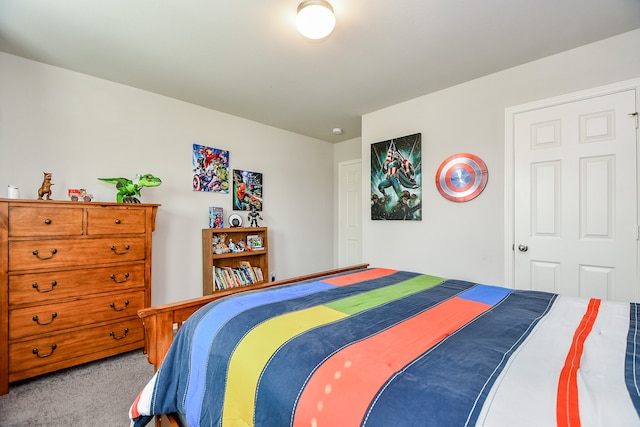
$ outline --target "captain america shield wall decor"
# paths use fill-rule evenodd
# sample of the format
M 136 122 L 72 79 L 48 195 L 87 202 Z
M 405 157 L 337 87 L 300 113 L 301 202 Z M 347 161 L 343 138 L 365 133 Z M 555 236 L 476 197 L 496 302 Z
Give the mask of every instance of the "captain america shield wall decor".
M 451 156 L 444 160 L 439 167 L 435 175 L 436 186 L 441 195 L 445 198 L 454 202 L 465 202 L 473 199 L 479 195 L 484 189 L 488 180 L 488 170 L 486 164 L 478 156 L 468 153 L 460 153 Z
M 421 200 L 422 202 L 421 133 L 411 135 L 371 144 L 371 220 L 422 220 Z

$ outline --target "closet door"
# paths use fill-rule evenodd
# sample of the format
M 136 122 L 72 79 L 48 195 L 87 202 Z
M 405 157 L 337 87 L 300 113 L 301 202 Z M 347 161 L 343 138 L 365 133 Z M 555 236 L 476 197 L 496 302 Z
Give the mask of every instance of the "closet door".
M 638 215 L 637 138 L 636 90 L 627 90 L 514 114 L 514 252 L 514 284 L 516 288 L 550 291 L 570 295 L 627 301 L 638 300 Z

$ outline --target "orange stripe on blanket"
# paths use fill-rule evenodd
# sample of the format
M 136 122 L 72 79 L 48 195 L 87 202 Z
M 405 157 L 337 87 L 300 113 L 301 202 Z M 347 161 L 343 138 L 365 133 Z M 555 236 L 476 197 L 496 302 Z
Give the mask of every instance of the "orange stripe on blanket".
M 572 343 L 559 378 L 557 401 L 557 423 L 558 427 L 579 427 L 581 423 L 579 409 L 579 402 L 577 376 L 584 348 L 584 344 L 592 329 L 598 314 L 601 300 L 597 299 L 591 299 L 581 322 L 575 332 Z
M 490 305 L 460 298 L 454 298 L 367 339 L 353 344 L 335 354 L 323 363 L 310 378 L 301 395 L 295 411 L 293 426 L 315 426 L 320 427 L 331 426 L 360 426 L 372 400 L 388 379 L 416 358 L 446 337 L 491 307 Z
M 138 409 L 138 405 L 141 397 L 142 392 L 140 392 L 133 403 L 131 407 L 130 406 L 129 416 L 131 419 L 140 417 L 140 413 Z
M 321 280 L 322 282 L 338 286 L 344 286 L 368 280 L 376 279 L 396 273 L 398 270 L 389 269 L 381 268 L 373 268 L 375 269 L 370 269 L 360 272 L 349 274 L 339 276 L 331 278 Z

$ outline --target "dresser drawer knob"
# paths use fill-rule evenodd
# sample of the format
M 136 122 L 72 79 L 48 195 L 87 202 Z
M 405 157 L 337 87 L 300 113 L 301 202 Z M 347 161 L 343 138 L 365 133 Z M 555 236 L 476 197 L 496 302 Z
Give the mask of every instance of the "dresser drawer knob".
M 130 248 L 130 246 L 129 245 L 125 245 L 124 249 L 126 250 L 122 251 L 117 251 L 116 247 L 112 245 L 110 249 L 117 255 L 123 255 L 127 253 Z
M 121 311 L 126 310 L 129 304 L 130 304 L 129 300 L 125 300 L 125 304 L 124 307 L 120 308 L 116 308 L 115 303 L 116 302 L 112 302 L 110 305 L 110 307 L 116 311 Z
M 34 315 L 32 319 L 35 322 L 39 325 L 48 325 L 52 323 L 57 316 L 57 312 L 53 312 L 51 315 L 51 320 L 47 322 L 43 323 L 39 321 L 39 319 L 38 315 Z
M 110 277 L 114 282 L 118 283 L 122 283 L 126 282 L 129 277 L 130 274 L 127 271 L 124 275 L 124 279 L 116 279 L 116 278 L 115 274 L 111 274 Z
M 48 225 L 50 225 L 52 222 L 52 220 L 48 218 L 44 220 L 44 223 Z
M 129 331 L 129 329 L 127 328 L 124 329 L 124 334 L 120 336 L 115 336 L 115 332 L 113 331 L 110 332 L 110 336 L 114 339 L 116 340 L 120 340 L 126 337 Z
M 55 343 L 51 345 L 51 351 L 48 353 L 44 354 L 40 354 L 38 348 L 34 348 L 32 351 L 32 353 L 36 355 L 37 357 L 42 358 L 48 357 L 52 355 L 57 348 L 57 346 Z
M 53 280 L 51 282 L 51 287 L 49 288 L 42 288 L 44 289 L 39 288 L 39 286 L 37 282 L 33 282 L 32 285 L 32 287 L 41 293 L 51 292 L 57 284 L 57 281 Z
M 121 220 L 119 219 L 115 219 L 115 224 L 121 224 Z
M 46 260 L 50 259 L 57 253 L 57 249 L 56 248 L 52 248 L 54 249 L 51 249 L 51 255 L 49 256 L 40 256 L 38 250 L 33 250 L 32 254 L 38 258 L 38 259 L 42 260 Z

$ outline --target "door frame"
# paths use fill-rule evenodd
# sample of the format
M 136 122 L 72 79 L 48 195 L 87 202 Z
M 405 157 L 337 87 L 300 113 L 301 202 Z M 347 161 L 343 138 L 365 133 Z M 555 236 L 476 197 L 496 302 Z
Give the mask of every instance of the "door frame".
M 515 115 L 530 111 L 620 92 L 634 89 L 636 93 L 636 107 L 640 106 L 640 78 L 639 78 L 594 88 L 511 107 L 505 108 L 505 185 L 504 192 L 505 196 L 504 209 L 504 268 L 504 286 L 514 288 L 515 284 L 515 252 L 514 248 L 515 242 L 515 188 L 514 125 Z M 640 190 L 640 177 L 638 171 L 640 167 L 640 160 L 638 150 L 636 150 L 636 185 Z M 640 133 L 638 127 L 638 116 L 636 116 L 636 141 L 640 141 Z M 636 210 L 640 216 L 640 206 Z M 640 218 L 636 218 L 637 223 L 640 223 Z M 637 264 L 640 265 L 640 260 L 636 260 Z M 640 205 L 640 195 L 637 202 Z

